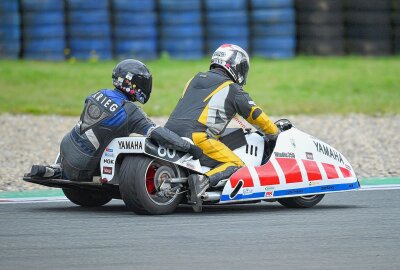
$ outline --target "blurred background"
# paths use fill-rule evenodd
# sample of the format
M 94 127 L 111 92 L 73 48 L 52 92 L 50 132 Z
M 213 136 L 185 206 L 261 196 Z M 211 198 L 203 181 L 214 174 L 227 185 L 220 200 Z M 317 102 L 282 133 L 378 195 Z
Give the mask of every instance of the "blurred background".
M 135 58 L 143 61 L 149 66 L 154 78 L 153 97 L 145 107 L 147 113 L 152 116 L 165 116 L 171 113 L 186 81 L 198 72 L 207 70 L 212 52 L 223 43 L 237 44 L 247 50 L 252 58 L 248 82 L 245 88 L 262 108 L 275 115 L 297 114 L 356 113 L 377 114 L 400 113 L 400 55 L 400 0 L 0 0 L 0 112 L 44 114 L 79 115 L 81 111 L 82 101 L 87 95 L 100 89 L 112 87 L 110 78 L 112 69 L 120 59 Z
M 350 159 L 359 176 L 400 176 L 399 159 L 400 127 L 400 0 L 86 0 L 0 0 L 0 147 L 8 150 L 0 156 L 0 191 L 31 188 L 15 180 L 33 163 L 50 163 L 57 152 L 60 140 L 77 121 L 86 97 L 100 89 L 112 88 L 111 73 L 117 62 L 125 58 L 136 58 L 145 62 L 153 75 L 153 90 L 151 98 L 142 108 L 159 124 L 163 125 L 174 108 L 187 81 L 198 72 L 208 70 L 212 52 L 223 43 L 233 43 L 241 46 L 251 54 L 251 66 L 247 83 L 244 88 L 274 121 L 283 116 L 292 120 L 295 125 L 336 147 Z
M 91 59 L 107 60 L 130 57 L 145 60 L 158 58 L 161 53 L 167 53 L 172 59 L 199 59 L 213 51 L 222 43 L 234 43 L 249 51 L 251 55 L 274 59 L 291 58 L 297 54 L 318 55 L 388 55 L 400 53 L 400 0 L 229 0 L 1 0 L 0 5 L 0 59 L 25 59 L 58 61 L 68 59 L 86 60 Z

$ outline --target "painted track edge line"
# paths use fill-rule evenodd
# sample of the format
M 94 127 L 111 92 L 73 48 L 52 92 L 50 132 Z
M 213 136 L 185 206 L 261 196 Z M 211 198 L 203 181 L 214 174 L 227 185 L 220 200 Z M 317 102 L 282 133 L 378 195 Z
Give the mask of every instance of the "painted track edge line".
M 389 184 L 387 185 L 361 185 L 360 189 L 359 189 L 360 191 L 377 190 L 396 190 L 400 189 L 400 184 Z
M 25 203 L 32 203 L 57 202 L 61 202 L 70 201 L 64 196 L 60 197 L 40 197 L 20 198 L 0 198 L 0 204 L 6 204 Z

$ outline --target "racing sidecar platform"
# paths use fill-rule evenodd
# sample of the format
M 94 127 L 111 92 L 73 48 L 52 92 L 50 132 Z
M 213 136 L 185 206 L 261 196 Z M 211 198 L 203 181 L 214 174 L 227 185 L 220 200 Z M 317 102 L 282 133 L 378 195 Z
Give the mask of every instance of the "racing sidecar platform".
M 116 199 L 121 199 L 121 197 L 118 186 L 110 184 L 105 183 L 105 184 L 98 182 L 78 182 L 62 179 L 39 178 L 27 177 L 23 177 L 24 181 L 45 186 L 57 188 L 62 188 L 64 192 L 65 189 L 74 190 L 82 192 L 92 192 L 96 193 L 96 192 L 104 194 L 111 198 Z
M 276 123 L 281 132 L 276 142 L 272 144 L 260 133 L 240 130 L 230 135 L 226 143 L 245 164 L 227 179 L 221 180 L 219 184 L 211 188 L 196 201 L 192 201 L 188 184 L 188 177 L 192 174 L 205 174 L 210 168 L 203 166 L 199 160 L 193 160 L 190 154 L 159 146 L 144 136 L 135 136 L 116 138 L 108 145 L 103 154 L 99 165 L 100 171 L 99 179 L 89 182 L 77 182 L 60 179 L 41 179 L 25 177 L 25 181 L 51 187 L 62 188 L 66 197 L 76 204 L 84 206 L 100 206 L 114 198 L 123 200 L 129 209 L 139 214 L 172 214 L 179 204 L 192 204 L 194 211 L 201 210 L 201 204 L 234 204 L 266 201 L 270 202 L 277 201 L 284 206 L 294 208 L 309 208 L 319 203 L 325 194 L 356 190 L 360 188 L 356 174 L 349 161 L 336 149 L 315 137 L 297 129 L 287 119 L 281 119 Z

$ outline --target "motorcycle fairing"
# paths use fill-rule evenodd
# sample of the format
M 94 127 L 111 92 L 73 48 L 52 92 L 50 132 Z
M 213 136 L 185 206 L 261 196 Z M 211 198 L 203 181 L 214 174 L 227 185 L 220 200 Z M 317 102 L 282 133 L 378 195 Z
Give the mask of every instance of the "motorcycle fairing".
M 141 136 L 133 136 L 131 137 L 126 137 L 116 138 L 108 145 L 103 154 L 100 162 L 101 174 L 101 180 L 103 183 L 112 181 L 115 175 L 117 157 L 121 154 L 144 154 L 174 163 L 180 166 L 185 167 L 193 171 L 202 172 L 201 166 L 199 161 L 190 159 L 190 155 L 186 153 L 180 152 L 173 149 L 168 149 L 162 146 L 159 146 L 155 144 L 148 138 Z
M 350 164 L 342 154 L 332 147 L 318 139 L 303 132 L 295 128 L 291 129 L 281 133 L 276 144 L 274 151 L 266 164 L 258 164 L 241 168 L 231 176 L 224 187 L 221 196 L 220 203 L 260 199 L 276 199 L 285 197 L 300 196 L 344 191 L 360 188 L 354 171 Z M 238 190 L 238 186 L 242 187 Z

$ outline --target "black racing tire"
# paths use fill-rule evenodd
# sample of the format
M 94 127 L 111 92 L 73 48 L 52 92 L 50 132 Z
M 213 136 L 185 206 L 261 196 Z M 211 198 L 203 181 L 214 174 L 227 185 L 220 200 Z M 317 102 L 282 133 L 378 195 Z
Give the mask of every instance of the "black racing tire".
M 389 12 L 380 11 L 374 12 L 351 11 L 347 11 L 345 14 L 345 19 L 346 23 L 351 24 L 362 24 L 373 25 L 386 24 L 386 25 L 390 24 L 391 16 Z
M 398 11 L 400 10 L 400 0 L 392 0 L 392 6 L 393 10 Z
M 309 24 L 305 25 L 299 24 L 301 25 L 298 25 L 297 31 L 299 38 L 307 37 L 314 38 L 331 38 L 335 37 L 342 38 L 344 34 L 344 28 L 342 24 L 334 25 L 321 25 Z
M 157 174 L 161 174 L 156 170 L 164 170 L 167 178 L 170 177 L 178 177 L 182 174 L 178 167 L 171 163 L 145 156 L 135 155 L 137 156 L 126 156 L 123 161 L 119 173 L 119 184 L 121 196 L 127 207 L 137 214 L 145 215 L 161 215 L 173 213 L 182 200 L 184 194 L 176 194 L 171 198 L 169 198 L 157 195 L 157 189 L 161 180 L 156 178 Z
M 341 11 L 342 7 L 342 2 L 337 0 L 297 0 L 295 1 L 296 7 L 297 9 L 303 11 Z
M 393 29 L 393 34 L 392 32 L 393 36 L 394 41 L 395 40 L 399 40 L 400 38 L 400 26 L 395 26 Z
M 394 40 L 393 46 L 393 50 L 394 54 L 400 54 L 400 38 L 396 40 Z
M 350 39 L 348 40 L 347 41 L 347 50 L 349 54 L 365 55 L 376 56 L 386 56 L 391 54 L 391 41 L 390 39 L 386 40 L 378 40 L 356 39 Z
M 278 199 L 278 202 L 282 205 L 288 208 L 309 208 L 314 206 L 320 202 L 326 194 L 320 194 L 318 195 L 312 195 L 308 196 L 294 197 Z
M 399 26 L 400 24 L 400 7 L 399 6 L 399 10 L 396 12 L 392 14 L 392 22 L 395 26 Z
M 314 38 L 306 39 L 300 39 L 298 43 L 298 52 L 301 54 L 315 55 L 328 56 L 333 55 L 338 56 L 343 55 L 345 50 L 344 42 L 343 38 L 339 38 L 333 39 L 318 39 Z
M 75 189 L 63 188 L 63 192 L 68 199 L 73 203 L 80 206 L 87 207 L 95 207 L 102 206 L 106 204 L 111 201 L 112 198 L 106 194 L 102 192 L 93 191 L 85 190 L 79 190 Z
M 299 11 L 297 14 L 297 22 L 301 24 L 342 24 L 343 22 L 343 16 L 342 12 L 315 12 L 303 11 Z
M 392 32 L 392 30 L 389 24 L 383 25 L 359 25 L 356 24 L 352 25 L 348 25 L 346 28 L 346 36 L 353 38 L 364 38 L 376 40 L 386 39 L 390 39 Z
M 386 11 L 390 10 L 391 6 L 391 0 L 380 0 L 376 1 L 362 0 L 346 0 L 344 6 L 348 9 L 365 11 L 369 11 L 386 10 Z

